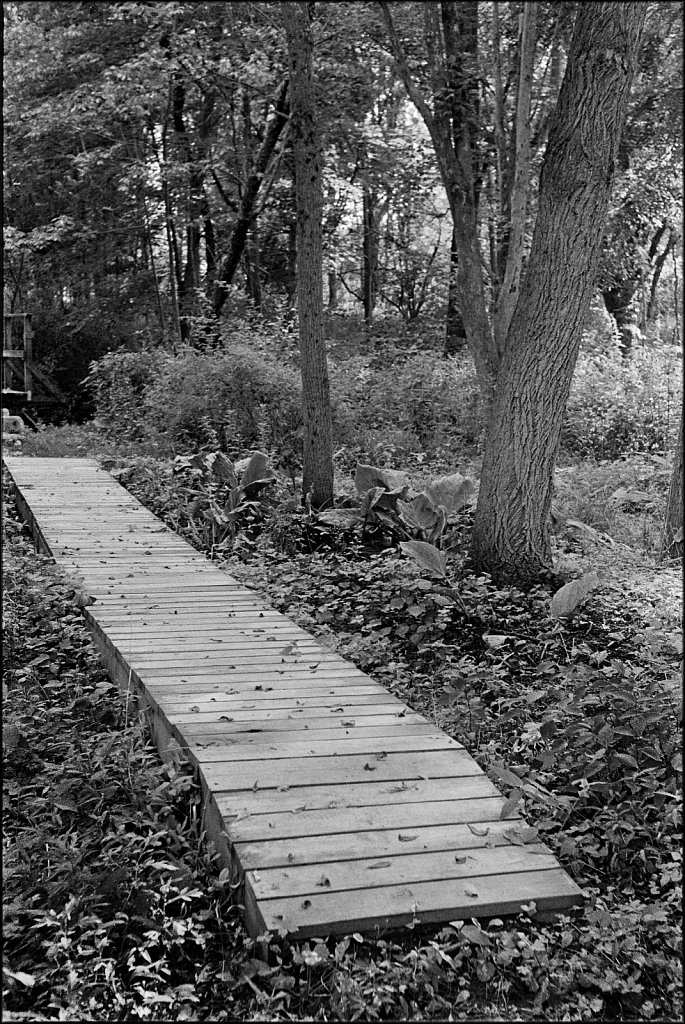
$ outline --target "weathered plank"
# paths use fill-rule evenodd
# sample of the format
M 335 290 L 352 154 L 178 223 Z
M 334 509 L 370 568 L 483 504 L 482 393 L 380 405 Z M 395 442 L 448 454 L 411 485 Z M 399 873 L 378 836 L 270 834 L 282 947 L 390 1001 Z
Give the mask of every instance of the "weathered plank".
M 526 843 L 525 823 L 515 813 L 502 821 L 505 799 L 464 748 L 385 689 L 177 537 L 90 460 L 6 459 L 21 510 L 38 545 L 95 599 L 84 613 L 110 675 L 146 715 L 162 757 L 184 753 L 195 767 L 202 787 L 206 829 L 225 864 L 244 881 L 245 923 L 253 936 L 270 930 L 312 935 L 396 925 L 515 913 L 533 899 L 541 909 L 563 909 L 577 902 L 581 893 L 541 842 Z

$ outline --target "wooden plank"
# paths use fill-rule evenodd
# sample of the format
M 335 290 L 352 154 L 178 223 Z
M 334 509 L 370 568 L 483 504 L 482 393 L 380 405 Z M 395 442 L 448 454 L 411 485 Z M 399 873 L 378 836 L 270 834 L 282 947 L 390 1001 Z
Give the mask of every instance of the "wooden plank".
M 315 766 L 311 757 L 289 759 L 287 768 L 281 759 L 235 764 L 229 759 L 218 763 L 207 759 L 202 762 L 202 773 L 210 789 L 215 792 L 257 789 L 275 789 L 285 784 L 293 786 L 311 785 L 314 780 L 321 785 L 360 781 L 372 777 L 376 781 L 392 781 L 409 783 L 417 779 L 460 777 L 477 774 L 482 771 L 464 750 L 449 749 L 441 751 L 392 753 L 380 762 L 363 755 L 343 755 L 317 758 Z
M 236 732 L 251 730 L 255 732 L 301 730 L 322 731 L 338 735 L 342 730 L 401 725 L 408 727 L 419 724 L 431 725 L 423 716 L 412 712 L 399 717 L 396 707 L 389 705 L 360 705 L 354 716 L 322 717 L 320 708 L 314 707 L 261 712 L 255 716 L 254 711 L 234 712 L 229 708 L 220 707 L 210 712 L 174 712 L 167 702 L 166 709 L 168 720 L 182 727 L 191 736 L 200 730 L 211 731 L 211 726 L 221 724 L 223 731 Z
M 557 867 L 556 859 L 549 849 L 542 844 L 533 844 L 525 847 L 497 846 L 491 849 L 475 848 L 463 852 L 451 850 L 417 854 L 412 853 L 385 859 L 374 858 L 328 863 L 318 879 L 309 865 L 290 865 L 286 867 L 251 869 L 248 875 L 255 897 L 260 900 L 284 897 L 297 897 L 320 893 L 323 888 L 327 892 L 346 892 L 354 890 L 387 887 L 441 880 L 449 884 L 462 880 L 468 881 L 477 877 L 546 871 Z
M 280 812 L 238 815 L 230 823 L 230 835 L 233 842 L 248 842 L 294 839 L 306 836 L 315 837 L 349 835 L 359 832 L 380 831 L 398 832 L 398 851 L 405 853 L 420 850 L 427 835 L 425 830 L 433 826 L 464 825 L 472 824 L 489 836 L 491 823 L 498 821 L 505 802 L 503 797 L 496 795 L 459 796 L 463 781 L 469 780 L 463 791 L 473 793 L 473 782 L 483 778 L 482 774 L 474 773 L 470 779 L 466 776 L 453 783 L 452 797 L 447 801 L 399 803 L 392 800 L 393 793 L 388 795 L 388 804 L 358 807 L 340 805 L 332 808 L 309 810 L 305 799 L 289 812 Z M 510 830 L 521 820 L 516 814 L 507 818 Z M 245 799 L 246 812 L 250 811 L 249 797 Z M 217 801 L 220 808 L 224 806 L 222 797 L 218 796 Z
M 327 762 L 348 759 L 357 753 L 366 756 L 367 771 L 375 771 L 379 758 L 394 756 L 404 752 L 430 752 L 446 750 L 464 751 L 460 744 L 446 735 L 432 731 L 427 735 L 341 736 L 334 745 L 340 754 L 330 755 L 332 745 L 330 740 L 317 741 L 310 739 L 301 742 L 281 739 L 277 741 L 254 736 L 252 743 L 230 735 L 223 735 L 213 731 L 206 739 L 186 736 L 185 743 L 199 764 L 203 765 L 216 762 L 223 763 L 229 761 L 234 767 L 246 762 L 254 762 L 260 772 L 263 765 L 275 761 L 299 761 L 309 759 L 309 771 L 316 778 L 317 766 L 314 760 Z M 289 765 L 281 763 L 281 771 L 289 772 Z M 184 750 L 185 744 L 179 744 Z
M 256 823 L 261 815 L 299 813 L 305 805 L 308 814 L 314 811 L 327 811 L 340 807 L 367 807 L 400 806 L 406 804 L 438 804 L 451 801 L 501 797 L 498 787 L 482 773 L 478 775 L 464 775 L 457 778 L 441 778 L 417 779 L 412 782 L 347 782 L 336 785 L 283 785 L 275 790 L 244 791 L 237 793 L 217 793 L 216 800 L 228 825 L 233 818 L 245 819 L 251 816 Z M 477 839 L 482 846 L 498 835 L 498 828 L 486 827 L 484 839 L 462 825 L 463 838 Z M 261 818 L 265 842 L 271 843 L 277 840 L 268 824 L 269 817 Z M 395 852 L 406 853 L 405 844 L 397 840 Z M 357 855 L 363 857 L 373 855 L 365 848 Z M 292 859 L 284 853 L 283 863 L 290 863 Z M 374 842 L 379 841 L 380 833 L 374 833 Z M 449 844 L 455 845 L 455 839 L 451 833 Z M 317 847 L 312 856 L 317 857 L 321 852 Z M 512 822 L 499 822 L 509 827 Z M 293 849 L 289 840 L 288 853 Z M 444 824 L 440 816 L 439 828 Z M 255 843 L 260 835 L 255 833 Z
M 514 873 L 501 876 L 480 876 L 446 885 L 443 880 L 366 890 L 362 890 L 362 899 L 352 899 L 352 894 L 313 894 L 300 901 L 285 898 L 259 901 L 259 908 L 267 930 L 295 933 L 302 937 L 327 933 L 327 923 L 334 919 L 341 932 L 363 931 L 379 927 L 397 927 L 417 921 L 425 923 L 520 913 L 522 906 L 534 902 L 539 910 L 566 909 L 578 901 L 578 889 L 561 868 L 531 873 Z
M 282 786 L 275 790 L 242 791 L 234 793 L 216 793 L 216 799 L 229 826 L 232 819 L 278 813 L 299 812 L 304 803 L 309 811 L 329 810 L 335 807 L 363 807 L 431 803 L 439 803 L 452 800 L 501 796 L 494 784 L 482 774 L 457 778 L 419 779 L 408 784 L 366 781 L 332 785 Z M 490 829 L 484 837 L 479 837 L 462 825 L 463 839 L 470 838 L 483 844 L 497 834 L 497 829 Z M 268 827 L 268 817 L 264 829 L 268 842 L 275 841 L 273 831 Z M 397 847 L 400 852 L 407 852 L 401 841 Z M 449 843 L 454 846 L 454 836 L 450 833 Z M 365 849 L 358 856 L 369 856 Z M 499 824 L 510 826 L 510 821 Z M 291 862 L 286 858 L 283 863 Z

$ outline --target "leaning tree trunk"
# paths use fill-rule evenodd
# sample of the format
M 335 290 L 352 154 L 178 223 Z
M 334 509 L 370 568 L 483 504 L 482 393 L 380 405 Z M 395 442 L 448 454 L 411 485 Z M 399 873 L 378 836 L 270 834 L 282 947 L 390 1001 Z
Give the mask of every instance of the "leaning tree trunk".
M 669 492 L 660 556 L 659 560 L 672 559 L 682 559 L 684 551 L 683 534 L 683 474 L 684 470 L 683 435 L 683 420 L 681 420 Z
M 219 317 L 229 293 L 229 288 L 239 264 L 248 235 L 262 182 L 273 157 L 277 142 L 287 121 L 288 109 L 288 82 L 286 79 L 279 88 L 274 101 L 274 113 L 267 125 L 262 143 L 256 156 L 253 169 L 246 182 L 237 216 L 232 231 L 227 254 L 222 262 L 215 292 L 213 306 L 215 316 Z
M 332 430 L 328 373 L 323 327 L 323 291 L 322 224 L 323 202 L 322 174 L 313 85 L 313 43 L 310 16 L 310 5 L 306 2 L 290 2 L 281 6 L 287 39 L 291 79 L 291 129 L 293 145 L 295 180 L 295 201 L 297 225 L 297 286 L 301 369 L 303 389 L 304 434 L 303 493 L 311 496 L 311 503 L 316 509 L 329 505 L 333 498 Z
M 527 269 L 504 350 L 488 432 L 470 554 L 475 567 L 501 579 L 534 580 L 547 574 L 553 565 L 548 521 L 552 498 L 554 470 L 562 422 L 581 339 L 583 324 L 594 287 L 615 162 L 646 12 L 644 2 L 580 4 L 568 63 L 552 124 L 541 176 L 538 214 Z

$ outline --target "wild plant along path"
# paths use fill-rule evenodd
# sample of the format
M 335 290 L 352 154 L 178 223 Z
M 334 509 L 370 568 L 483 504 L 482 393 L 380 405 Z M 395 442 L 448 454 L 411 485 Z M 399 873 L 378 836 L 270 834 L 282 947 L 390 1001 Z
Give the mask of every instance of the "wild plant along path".
M 462 746 L 316 640 L 169 530 L 92 460 L 6 457 L 21 515 L 31 526 L 36 544 L 96 600 L 83 610 L 107 669 L 124 693 L 137 695 L 162 756 L 186 756 L 197 769 L 202 788 L 205 829 L 242 890 L 245 923 L 252 936 L 273 932 L 322 935 L 406 924 L 511 914 L 534 900 L 539 910 L 562 910 L 579 901 L 580 891 L 543 843 L 526 843 L 526 824 L 516 814 L 500 821 L 504 798 Z

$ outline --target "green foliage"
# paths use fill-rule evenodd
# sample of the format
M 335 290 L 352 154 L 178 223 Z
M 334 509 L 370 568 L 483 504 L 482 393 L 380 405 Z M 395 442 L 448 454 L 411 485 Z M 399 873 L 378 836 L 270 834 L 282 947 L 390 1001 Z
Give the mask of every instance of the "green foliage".
M 367 357 L 358 356 L 331 365 L 331 382 L 355 411 L 355 442 L 361 458 L 375 464 L 404 459 L 411 453 L 422 452 L 429 457 L 442 450 L 453 450 L 458 445 L 470 444 L 477 440 L 482 429 L 479 391 L 472 362 L 468 357 L 438 358 L 435 352 L 412 352 L 387 359 L 381 366 Z
M 586 456 L 612 460 L 636 451 L 662 453 L 672 448 L 676 437 L 682 395 L 680 355 L 676 348 L 646 349 L 635 349 L 627 361 L 615 355 L 581 355 L 576 367 L 562 431 L 562 443 L 567 450 Z
M 430 572 L 445 576 L 446 554 L 436 549 L 454 550 L 460 547 L 463 535 L 462 511 L 475 491 L 475 482 L 457 473 L 434 480 L 420 493 L 412 490 L 407 482 L 406 474 L 358 463 L 355 472 L 355 486 L 362 500 L 358 507 L 336 508 L 322 512 L 318 518 L 320 523 L 348 530 L 361 525 L 361 538 L 381 546 L 400 544 L 402 550 Z
M 606 583 L 567 620 L 550 617 L 550 594 L 542 588 L 524 594 L 447 566 L 447 578 L 436 583 L 393 551 L 376 552 L 352 538 L 324 551 L 316 541 L 318 517 L 280 501 L 230 563 L 231 574 L 264 591 L 273 603 L 467 746 L 506 794 L 520 803 L 532 830 L 551 846 L 585 891 L 585 905 L 570 915 L 546 922 L 530 905 L 518 919 L 456 922 L 442 929 L 417 926 L 381 938 L 345 937 L 274 943 L 269 966 L 250 957 L 250 947 L 236 925 L 227 925 L 229 878 L 216 877 L 194 834 L 197 793 L 186 775 L 158 766 L 137 733 L 122 732 L 115 694 L 97 674 L 94 693 L 86 681 L 93 654 L 57 574 L 46 587 L 44 559 L 30 579 L 12 563 L 3 640 L 12 701 L 6 779 L 12 790 L 7 1005 L 12 1009 L 58 1007 L 74 1015 L 204 1019 L 422 1019 L 460 1015 L 465 1019 L 680 1019 L 680 753 L 677 627 L 646 618 L 643 594 Z M 223 455 L 208 452 L 166 463 L 143 459 L 122 477 L 154 510 L 172 509 L 183 486 L 207 494 L 234 487 L 234 467 Z M 55 876 L 46 905 L 30 904 L 37 890 L 17 868 L 24 849 L 31 851 L 32 879 Z M 289 522 L 298 544 L 275 551 L 271 541 Z M 371 466 L 371 481 L 389 493 L 397 478 Z M 90 723 L 103 717 L 107 731 L 91 754 Z M 77 784 L 86 795 L 82 813 L 71 809 Z M 271 478 L 257 459 L 257 482 Z M 28 807 L 34 823 L 32 833 L 21 818 Z

